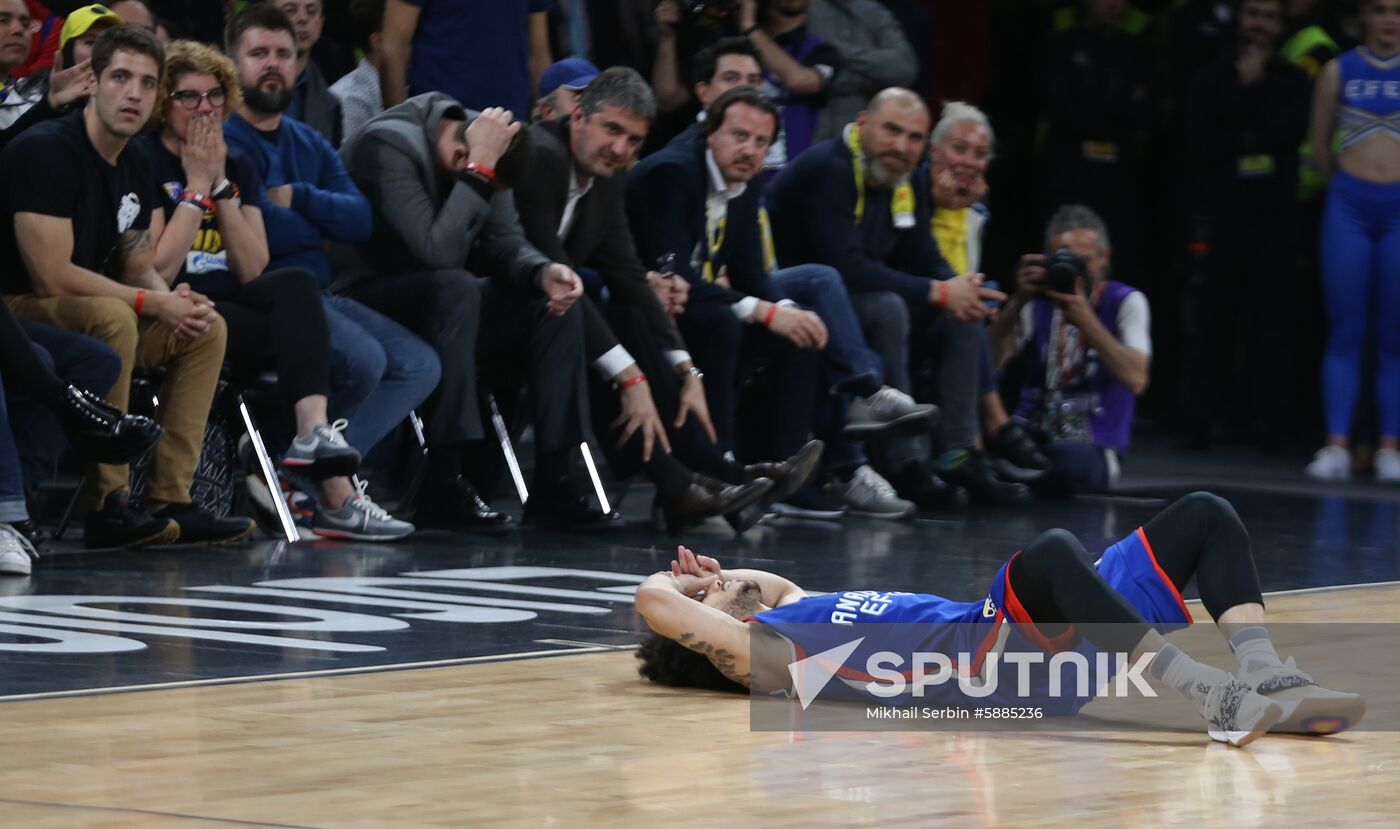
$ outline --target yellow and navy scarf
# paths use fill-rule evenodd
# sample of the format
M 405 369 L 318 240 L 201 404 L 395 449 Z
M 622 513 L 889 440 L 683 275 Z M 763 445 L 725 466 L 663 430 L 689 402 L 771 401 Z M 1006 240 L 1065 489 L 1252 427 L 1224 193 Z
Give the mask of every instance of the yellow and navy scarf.
M 846 143 L 851 152 L 857 195 L 854 218 L 857 225 L 863 222 L 866 198 L 864 175 L 864 158 L 857 126 L 853 123 L 847 125 L 845 129 Z M 916 203 L 913 185 L 906 180 L 896 186 L 892 194 L 890 210 L 894 226 L 899 229 L 914 228 Z

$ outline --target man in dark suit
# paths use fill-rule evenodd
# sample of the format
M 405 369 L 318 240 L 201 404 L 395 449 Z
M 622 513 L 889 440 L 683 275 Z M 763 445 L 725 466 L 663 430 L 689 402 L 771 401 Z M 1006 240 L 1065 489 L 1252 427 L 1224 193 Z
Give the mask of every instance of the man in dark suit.
M 624 180 L 615 174 L 627 166 L 646 135 L 656 109 L 650 88 L 634 70 L 620 67 L 606 70 L 585 89 L 572 116 L 532 126 L 536 155 L 530 177 L 517 188 L 517 202 L 527 239 L 552 260 L 597 272 L 610 297 L 601 307 L 583 298 L 586 357 L 596 371 L 590 386 L 591 413 L 598 424 L 609 423 L 622 435 L 616 447 L 604 440 L 614 472 L 625 477 L 643 468 L 658 485 L 658 498 L 674 529 L 706 515 L 736 513 L 735 504 L 751 498 L 741 485 L 766 477 L 775 481 L 778 497 L 790 494 L 810 477 L 822 453 L 819 441 L 807 445 L 788 461 L 743 467 L 726 459 L 716 444 L 701 371 L 696 367 L 668 309 L 685 307 L 688 282 L 646 272 L 636 254 L 623 206 Z M 739 517 L 730 515 L 731 524 L 742 530 Z M 715 478 L 737 486 L 718 487 Z M 741 520 L 753 521 L 756 510 Z
M 814 427 L 819 406 L 826 412 L 834 391 L 859 394 L 865 405 L 852 410 L 861 427 L 870 432 L 926 421 L 932 407 L 920 407 L 895 389 L 881 390 L 877 365 L 860 365 L 859 351 L 873 364 L 853 319 L 833 340 L 821 315 L 798 307 L 779 283 L 792 275 L 812 293 L 841 293 L 840 275 L 828 267 L 804 266 L 771 276 L 761 228 L 762 180 L 757 177 L 777 126 L 777 110 L 752 87 L 737 87 L 716 98 L 695 137 L 682 136 L 640 164 L 628 177 L 627 209 L 642 257 L 676 256 L 676 270 L 691 283 L 690 297 L 678 322 L 707 378 L 706 383 L 722 448 L 729 449 L 736 443 L 736 400 L 740 378 L 759 363 L 767 362 L 772 398 L 752 443 L 783 453 Z M 913 510 L 859 456 L 842 468 L 846 504 L 860 514 L 901 518 Z M 839 512 L 843 507 L 806 498 L 790 512 Z
M 476 375 L 496 386 L 515 388 L 528 382 L 537 450 L 533 484 L 524 520 L 586 529 L 617 524 L 621 516 L 599 513 L 573 470 L 571 455 L 587 433 L 588 417 L 582 355 L 583 313 L 574 307 L 583 290 L 574 270 L 540 253 L 523 237 L 510 187 L 529 166 L 528 134 L 510 112 L 496 108 L 471 113 L 442 93 L 426 93 L 378 115 L 341 149 L 347 170 L 375 208 L 374 234 L 350 253 L 334 288 L 413 329 L 437 350 L 444 364 L 443 378 L 429 405 L 430 471 L 419 504 L 419 523 L 466 529 L 499 527 L 508 523 L 478 497 L 467 475 L 476 457 L 472 447 L 484 439 Z

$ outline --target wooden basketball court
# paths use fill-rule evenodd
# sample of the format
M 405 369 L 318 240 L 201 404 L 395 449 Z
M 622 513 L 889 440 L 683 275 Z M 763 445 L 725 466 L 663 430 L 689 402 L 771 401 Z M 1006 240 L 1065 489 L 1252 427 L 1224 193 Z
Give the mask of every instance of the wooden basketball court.
M 1393 733 L 1360 729 L 1332 738 L 1264 737 L 1243 750 L 1212 742 L 1201 732 L 978 733 L 974 732 L 808 733 L 751 732 L 747 698 L 660 688 L 638 679 L 631 650 L 512 661 L 13 702 L 0 706 L 7 760 L 0 772 L 0 824 L 35 829 L 74 827 L 294 826 L 298 827 L 677 826 L 1158 827 L 1400 826 L 1400 749 Z M 1285 593 L 1269 597 L 1270 621 L 1400 622 L 1400 586 L 1393 584 Z

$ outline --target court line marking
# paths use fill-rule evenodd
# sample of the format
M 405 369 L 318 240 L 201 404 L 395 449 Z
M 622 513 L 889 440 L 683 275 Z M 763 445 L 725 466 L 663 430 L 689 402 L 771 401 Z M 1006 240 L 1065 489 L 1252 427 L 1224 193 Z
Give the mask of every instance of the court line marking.
M 0 703 L 157 690 L 163 690 L 291 679 L 307 679 L 352 674 L 358 674 L 440 667 L 468 664 L 523 660 L 575 654 L 605 652 L 619 650 L 618 646 L 600 646 L 576 647 L 403 663 L 397 663 L 295 672 L 224 677 L 118 686 L 0 696 Z
M 637 645 L 607 645 L 579 642 L 586 646 L 415 662 L 254 675 L 94 688 L 0 696 L 0 703 L 40 700 L 236 684 L 295 679 L 304 679 L 461 665 L 524 660 L 580 654 L 636 650 Z M 1354 589 L 1400 586 L 1400 580 L 1305 588 L 1262 592 L 1265 597 L 1331 592 Z M 575 640 L 546 639 L 534 641 L 543 644 L 566 644 Z M 1189 604 L 1201 604 L 1201 599 L 1189 599 Z
M 277 823 L 229 818 L 211 817 L 175 812 L 169 812 L 125 807 L 41 801 L 7 798 L 0 798 L 0 803 L 56 808 L 60 809 L 168 817 L 237 826 L 269 827 L 273 829 L 319 829 L 310 825 Z

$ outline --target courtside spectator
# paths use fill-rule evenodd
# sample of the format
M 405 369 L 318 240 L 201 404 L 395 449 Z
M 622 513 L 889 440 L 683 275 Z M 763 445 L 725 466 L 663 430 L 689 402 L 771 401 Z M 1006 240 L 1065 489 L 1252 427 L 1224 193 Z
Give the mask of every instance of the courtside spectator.
M 137 140 L 153 166 L 153 184 L 163 209 L 152 216 L 156 268 L 171 285 L 188 284 L 216 301 L 229 329 L 227 362 L 250 372 L 276 367 L 280 392 L 296 421 L 296 437 L 281 458 L 287 470 L 318 483 L 319 507 L 312 518 L 311 530 L 320 535 L 361 540 L 387 540 L 407 536 L 414 527 L 391 518 L 349 480 L 359 467 L 360 453 L 343 439 L 344 420 L 332 425 L 329 418 L 329 332 L 315 276 L 302 268 L 264 272 L 269 258 L 261 207 L 261 181 L 246 156 L 225 146 L 222 126 L 229 113 L 242 106 L 241 90 L 233 63 L 211 46 L 178 40 L 167 53 L 167 68 L 157 118 L 159 132 L 149 132 Z
M 813 0 L 740 0 L 740 30 L 758 50 L 765 72 L 763 90 L 776 104 L 781 115 L 781 129 L 765 160 L 765 170 L 775 171 L 814 143 L 822 114 L 827 104 L 829 90 L 835 86 L 843 62 L 840 51 L 809 31 L 808 18 Z
M 94 44 L 101 33 L 124 21 L 102 5 L 90 5 L 74 11 L 65 21 L 59 36 L 60 51 L 56 54 L 52 67 L 37 71 L 21 80 L 6 94 L 0 109 L 0 126 L 12 131 L 8 133 L 8 138 L 34 124 L 54 116 L 90 94 L 93 77 L 90 71 L 90 61 Z
M 787 165 L 770 185 L 768 199 L 780 263 L 816 262 L 832 266 L 841 274 L 868 344 L 883 360 L 886 383 L 907 393 L 911 390 L 910 363 L 911 347 L 937 362 L 941 418 L 936 432 L 939 454 L 936 473 L 930 466 L 926 451 L 913 440 L 891 445 L 876 461 L 902 496 L 928 510 L 946 503 L 953 495 L 949 483 L 966 488 L 976 499 L 994 503 L 1022 503 L 1029 495 L 1023 488 L 997 479 L 978 446 L 980 434 L 979 397 L 983 389 L 984 321 L 991 313 L 985 302 L 1005 299 L 1002 293 L 983 288 L 981 273 L 956 274 L 940 254 L 929 230 L 931 209 L 927 186 L 917 186 L 910 180 L 924 151 L 931 125 L 927 108 L 919 97 L 906 89 L 892 89 L 880 92 L 841 137 L 818 144 Z
M 108 5 L 112 12 L 119 16 L 124 23 L 138 26 L 156 34 L 156 20 L 148 6 L 140 0 L 116 0 Z
M 511 188 L 530 172 L 532 154 L 524 124 L 499 107 L 471 113 L 443 93 L 426 93 L 382 113 L 342 150 L 348 170 L 375 206 L 375 234 L 355 249 L 354 261 L 338 281 L 338 289 L 410 327 L 435 346 L 444 364 L 443 380 L 429 408 L 430 467 L 419 505 L 417 522 L 467 529 L 495 529 L 511 523 L 481 499 L 470 480 L 474 446 L 484 438 L 477 374 L 499 391 L 528 385 L 537 461 L 524 521 L 583 528 L 616 525 L 620 516 L 595 509 L 571 459 L 585 436 L 587 413 L 582 309 L 575 307 L 583 286 L 575 271 L 546 257 L 524 239 Z
M 272 269 L 303 268 L 312 272 L 323 291 L 331 284 L 331 267 L 325 250 L 328 242 L 352 243 L 368 238 L 373 226 L 370 203 L 354 185 L 327 139 L 308 126 L 283 115 L 293 95 L 292 77 L 296 69 L 295 31 L 288 17 L 268 2 L 252 5 L 229 22 L 228 49 L 239 75 L 244 105 L 225 124 L 225 139 L 246 157 L 265 187 L 261 205 Z M 323 294 L 322 301 L 330 334 L 331 411 L 350 422 L 343 437 L 364 456 L 428 397 L 441 375 L 437 357 L 428 345 L 398 323 L 346 297 Z
M 387 0 L 382 35 L 384 54 L 381 75 L 385 107 L 394 106 L 409 97 L 432 91 L 444 92 L 472 111 L 501 106 L 523 117 L 529 112 L 539 78 L 552 61 L 548 32 L 548 12 L 553 0 Z
M 634 70 L 615 66 L 589 85 L 569 118 L 539 123 L 531 128 L 537 158 L 531 174 L 517 189 L 517 201 L 527 238 L 549 257 L 572 266 L 595 268 L 610 294 L 600 311 L 587 296 L 583 300 L 587 357 L 595 370 L 590 376 L 590 408 L 594 421 L 627 439 L 620 447 L 609 434 L 601 441 L 614 474 L 624 478 L 642 470 L 657 484 L 657 503 L 673 532 L 710 515 L 725 515 L 740 533 L 763 514 L 763 510 L 742 510 L 769 487 L 747 488 L 762 477 L 792 491 L 801 485 L 820 457 L 819 445 L 795 461 L 746 468 L 727 460 L 717 446 L 700 369 L 694 365 L 669 310 L 683 310 L 687 296 L 676 296 L 671 284 L 687 285 L 684 280 L 645 270 L 635 251 L 624 208 L 624 172 L 641 146 L 656 111 L 653 96 L 645 81 Z
M 163 71 L 164 51 L 149 31 L 124 25 L 102 34 L 92 58 L 96 89 L 83 111 L 32 128 L 8 146 L 0 164 L 0 189 L 5 199 L 5 228 L 0 239 L 0 255 L 10 307 L 18 315 L 103 339 L 121 355 L 123 369 L 108 399 L 119 408 L 126 408 L 133 369 L 166 368 L 159 414 L 167 433 L 156 448 L 145 512 L 127 499 L 128 471 L 125 465 L 101 465 L 92 477 L 85 542 L 92 547 L 235 540 L 251 534 L 254 524 L 245 518 L 216 518 L 192 504 L 189 493 L 225 348 L 226 327 L 207 298 L 184 287 L 172 292 L 156 271 L 149 223 L 154 204 L 147 161 L 127 144 L 150 118 Z

